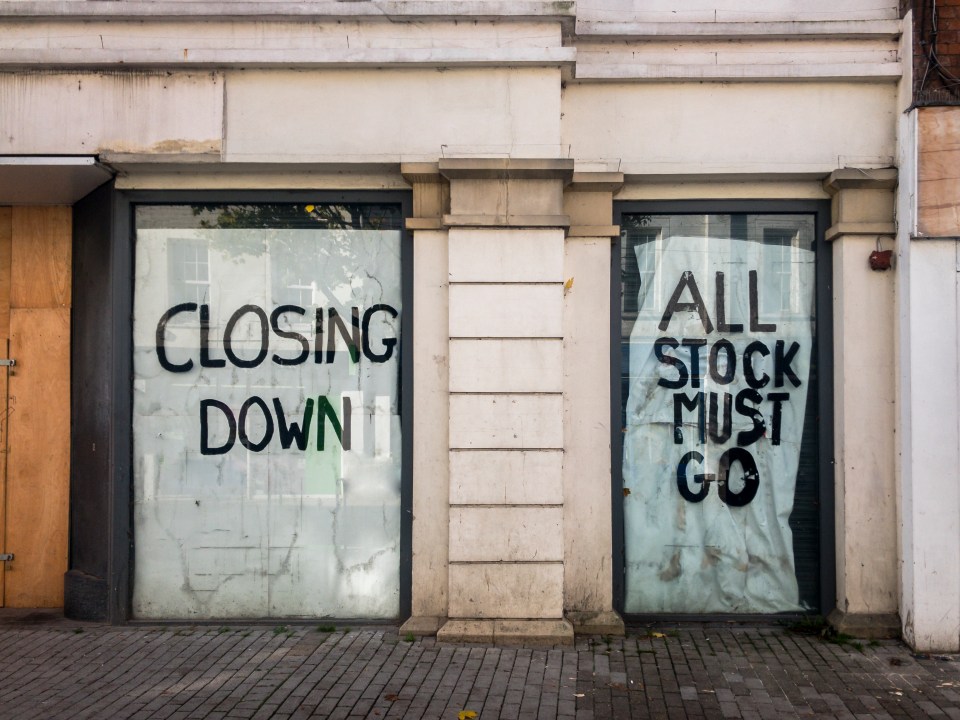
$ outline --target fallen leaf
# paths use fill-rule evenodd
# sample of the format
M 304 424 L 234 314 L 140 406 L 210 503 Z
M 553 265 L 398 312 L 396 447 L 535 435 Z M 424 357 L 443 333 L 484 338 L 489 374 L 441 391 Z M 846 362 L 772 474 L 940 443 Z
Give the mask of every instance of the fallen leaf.
M 384 699 L 390 702 L 394 702 L 398 700 L 399 698 L 397 694 L 391 694 L 384 695 Z
M 624 691 L 628 689 L 625 684 L 617 682 L 612 682 L 607 684 L 611 689 Z
M 477 717 L 477 712 L 470 710 L 462 710 L 458 712 L 458 720 L 468 720 Z
M 666 634 L 658 632 L 651 632 L 649 637 L 656 638 L 667 638 Z
M 574 277 L 569 277 L 564 284 L 564 285 L 565 290 L 569 290 L 573 287 L 574 281 Z
M 622 491 L 624 497 L 628 496 L 631 494 L 631 490 L 630 489 L 625 487 Z
M 314 211 L 315 207 L 314 205 L 306 205 L 305 208 L 306 212 L 311 213 Z

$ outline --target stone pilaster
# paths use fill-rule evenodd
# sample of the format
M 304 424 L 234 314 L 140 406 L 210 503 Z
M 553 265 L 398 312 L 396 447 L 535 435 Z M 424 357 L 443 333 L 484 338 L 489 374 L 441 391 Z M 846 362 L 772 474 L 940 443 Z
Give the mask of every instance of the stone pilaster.
M 399 634 L 434 635 L 445 621 L 448 607 L 448 553 L 447 530 L 449 515 L 448 437 L 446 423 L 436 421 L 449 415 L 448 340 L 448 237 L 441 218 L 449 209 L 449 184 L 440 174 L 436 163 L 414 163 L 401 166 L 403 176 L 413 187 L 413 213 L 406 225 L 413 234 L 414 329 L 413 362 L 417 370 L 415 374 L 413 445 L 413 496 L 411 617 L 403 624 Z
M 456 159 L 439 161 L 439 172 L 450 181 L 450 210 L 442 219 L 448 230 L 449 252 L 449 558 L 448 621 L 438 632 L 440 639 L 572 643 L 572 626 L 564 619 L 563 368 L 564 235 L 570 219 L 563 213 L 563 189 L 572 172 L 572 160 Z
M 571 223 L 567 233 L 564 257 L 564 274 L 568 283 L 564 298 L 564 456 L 563 479 L 564 513 L 564 608 L 577 633 L 623 635 L 623 621 L 614 610 L 612 592 L 612 526 L 610 353 L 610 276 L 612 240 L 619 235 L 619 227 L 612 225 L 614 195 L 625 182 L 622 173 L 596 172 L 575 172 L 564 194 L 564 206 Z
M 830 174 L 823 186 L 832 195 L 832 225 L 825 236 L 831 244 L 833 267 L 834 414 L 837 588 L 837 607 L 828 620 L 840 631 L 863 637 L 887 637 L 899 634 L 896 485 L 895 426 L 895 284 L 893 271 L 871 271 L 869 257 L 879 246 L 886 250 L 894 249 L 894 193 L 896 170 L 843 169 Z

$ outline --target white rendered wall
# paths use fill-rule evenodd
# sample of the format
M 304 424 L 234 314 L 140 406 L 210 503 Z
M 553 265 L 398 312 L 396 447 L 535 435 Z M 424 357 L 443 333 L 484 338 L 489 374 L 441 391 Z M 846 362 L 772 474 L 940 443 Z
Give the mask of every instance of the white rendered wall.
M 900 608 L 904 639 L 918 650 L 957 651 L 960 647 L 960 488 L 957 469 L 960 465 L 960 372 L 958 368 L 959 307 L 958 276 L 960 256 L 956 239 L 913 239 L 917 221 L 917 109 L 900 119 L 900 156 L 901 174 L 898 195 L 898 306 L 899 478 L 899 523 L 901 562 L 901 587 Z
M 475 156 L 557 157 L 560 115 L 559 90 L 560 74 L 558 69 L 516 69 L 492 68 L 438 72 L 432 69 L 396 70 L 253 71 L 227 73 L 225 160 L 232 161 L 279 161 L 388 162 L 435 161 L 442 156 Z
M 839 167 L 891 167 L 895 153 L 896 86 L 892 84 L 837 83 L 732 83 L 568 84 L 563 94 L 562 142 L 579 161 L 617 162 L 627 176 L 700 175 L 707 173 L 813 174 L 823 177 Z

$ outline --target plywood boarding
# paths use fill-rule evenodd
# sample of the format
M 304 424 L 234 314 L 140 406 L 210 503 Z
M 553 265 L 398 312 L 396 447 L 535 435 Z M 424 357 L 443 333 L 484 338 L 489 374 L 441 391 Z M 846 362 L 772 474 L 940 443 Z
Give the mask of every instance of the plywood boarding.
M 15 308 L 61 308 L 70 306 L 71 286 L 71 209 L 67 207 L 14 207 L 12 219 L 12 230 L 15 240 L 12 251 L 12 265 L 13 269 L 10 296 L 10 307 Z
M 938 237 L 949 237 L 960 236 L 960 107 L 932 107 L 918 109 L 918 188 L 917 193 L 918 231 L 921 236 Z
M 12 237 L 12 209 L 8 207 L 0 207 L 0 352 L 6 352 L 9 335 L 9 297 L 10 275 L 10 252 Z M 6 514 L 5 504 L 6 494 L 6 443 L 8 426 L 6 412 L 7 371 L 0 371 L 0 552 L 6 552 L 5 544 Z M 4 607 L 5 587 L 5 571 L 4 564 L 0 562 L 0 607 Z
M 63 605 L 63 573 L 67 570 L 69 478 L 70 397 L 69 364 L 70 311 L 66 308 L 15 309 L 10 312 L 11 352 L 18 362 L 9 380 L 9 444 L 7 478 L 7 552 L 15 553 L 15 560 L 6 564 L 6 604 L 10 607 L 58 607 Z

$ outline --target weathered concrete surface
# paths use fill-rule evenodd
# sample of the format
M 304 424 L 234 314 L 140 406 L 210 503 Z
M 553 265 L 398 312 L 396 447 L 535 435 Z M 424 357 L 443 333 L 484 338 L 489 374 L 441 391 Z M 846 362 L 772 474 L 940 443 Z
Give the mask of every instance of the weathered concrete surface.
M 461 710 L 473 710 L 479 718 L 667 718 L 919 717 L 960 715 L 960 664 L 955 656 L 913 656 L 903 644 L 889 640 L 858 647 L 828 643 L 813 635 L 799 635 L 779 626 L 756 627 L 699 625 L 629 628 L 626 638 L 579 637 L 571 648 L 531 648 L 449 644 L 429 638 L 409 642 L 398 637 L 396 627 L 332 628 L 301 625 L 191 626 L 180 625 L 113 627 L 62 621 L 52 613 L 14 613 L 0 609 L 0 718 L 347 718 L 455 718 Z

